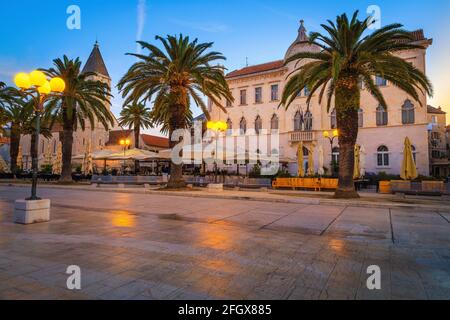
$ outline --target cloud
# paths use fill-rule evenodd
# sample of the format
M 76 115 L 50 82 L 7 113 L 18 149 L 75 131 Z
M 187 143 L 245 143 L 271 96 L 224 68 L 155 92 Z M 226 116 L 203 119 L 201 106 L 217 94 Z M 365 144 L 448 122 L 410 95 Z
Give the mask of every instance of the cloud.
M 136 40 L 139 41 L 143 38 L 142 37 L 144 31 L 146 19 L 146 0 L 138 0 L 137 11 L 137 27 Z M 137 46 L 137 50 L 136 48 L 137 53 L 141 53 L 141 47 L 138 43 Z
M 220 33 L 229 31 L 230 29 L 228 25 L 220 23 L 204 23 L 194 22 L 176 19 L 171 19 L 170 22 L 179 26 L 185 27 L 201 31 L 212 33 Z

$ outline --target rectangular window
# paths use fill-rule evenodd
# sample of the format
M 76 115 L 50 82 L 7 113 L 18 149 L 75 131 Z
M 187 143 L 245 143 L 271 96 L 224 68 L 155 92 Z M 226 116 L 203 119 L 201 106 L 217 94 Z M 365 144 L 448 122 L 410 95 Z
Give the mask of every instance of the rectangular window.
M 262 101 L 262 87 L 259 87 L 255 88 L 255 103 L 261 103 Z
M 387 80 L 381 77 L 377 76 L 376 77 L 376 85 L 379 86 L 386 86 L 387 84 Z
M 278 93 L 279 89 L 279 88 L 278 84 L 276 84 L 271 86 L 271 101 L 278 101 L 279 99 Z
M 240 93 L 240 105 L 247 105 L 247 91 L 245 90 L 241 90 Z

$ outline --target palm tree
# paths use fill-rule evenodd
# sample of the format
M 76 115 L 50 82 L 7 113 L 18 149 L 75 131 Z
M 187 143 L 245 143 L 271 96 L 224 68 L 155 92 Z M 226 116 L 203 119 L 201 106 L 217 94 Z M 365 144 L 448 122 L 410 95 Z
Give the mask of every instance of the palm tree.
M 61 182 L 72 182 L 72 156 L 73 134 L 79 125 L 83 131 L 88 120 L 92 129 L 97 121 L 101 123 L 107 131 L 114 123 L 114 119 L 108 107 L 110 104 L 110 89 L 108 85 L 99 81 L 90 80 L 89 77 L 95 75 L 92 73 L 81 73 L 81 61 L 77 57 L 74 61 L 65 56 L 61 59 L 54 59 L 54 67 L 47 70 L 44 70 L 49 77 L 61 77 L 66 82 L 66 89 L 62 96 L 51 98 L 46 108 L 48 112 L 53 115 L 53 122 L 60 122 L 63 127 L 63 131 L 60 137 L 62 144 L 62 160 L 63 164 L 62 169 Z
M 180 34 L 179 36 L 155 37 L 163 44 L 163 50 L 149 43 L 143 42 L 138 42 L 143 48 L 149 50 L 149 55 L 131 54 L 141 60 L 134 64 L 119 82 L 118 87 L 122 92 L 126 104 L 150 101 L 154 98 L 154 108 L 152 112 L 157 120 L 162 121 L 171 138 L 176 130 L 187 128 L 190 110 L 189 103 L 191 98 L 202 110 L 209 119 L 208 109 L 202 98 L 202 94 L 209 98 L 211 102 L 218 106 L 226 112 L 221 103 L 222 99 L 234 101 L 224 76 L 224 67 L 212 64 L 225 58 L 220 52 L 206 52 L 212 47 L 213 43 L 198 43 L 197 39 L 193 41 Z M 186 185 L 182 177 L 182 165 L 172 162 L 170 179 L 168 184 L 168 188 L 180 188 Z M 177 141 L 170 141 L 170 148 L 176 147 Z
M 11 171 L 14 175 L 18 170 L 17 165 L 17 157 L 19 152 L 19 148 L 21 139 L 21 135 L 24 134 L 24 127 L 29 118 L 33 112 L 33 106 L 32 102 L 26 102 L 14 99 L 14 101 L 10 100 L 9 104 L 5 105 L 4 112 L 4 120 L 8 125 L 10 140 L 10 163 Z
M 336 111 L 339 134 L 340 157 L 339 168 L 339 185 L 335 194 L 335 198 L 351 198 L 358 197 L 353 181 L 354 149 L 358 133 L 358 110 L 360 106 L 360 83 L 364 84 L 365 89 L 385 108 L 387 107 L 383 94 L 374 82 L 375 76 L 384 78 L 409 95 L 422 106 L 419 94 L 432 95 L 432 85 L 426 76 L 419 70 L 411 64 L 394 54 L 404 50 L 423 49 L 422 46 L 412 43 L 413 39 L 411 33 L 403 29 L 401 24 L 392 24 L 375 31 L 368 35 L 364 35 L 372 21 L 370 17 L 361 22 L 358 18 L 357 10 L 350 21 L 346 14 L 337 17 L 336 23 L 328 20 L 328 25 L 322 24 L 325 34 L 314 32 L 310 34 L 309 43 L 320 48 L 320 52 L 300 52 L 287 59 L 286 64 L 297 60 L 296 67 L 284 90 L 281 104 L 288 108 L 299 92 L 305 88 L 311 89 L 307 102 L 308 106 L 314 93 L 318 91 L 320 105 L 325 94 L 328 111 L 333 99 Z M 299 64 L 307 60 L 304 64 Z
M 140 129 L 143 128 L 147 129 L 152 127 L 152 122 L 151 118 L 150 109 L 146 107 L 144 103 L 135 103 L 137 104 L 126 105 L 122 110 L 120 114 L 119 123 L 120 126 L 126 126 L 130 129 L 133 128 L 134 132 L 135 148 L 140 148 Z
M 29 112 L 25 117 L 22 127 L 22 135 L 30 135 L 31 138 L 30 143 L 30 155 L 32 159 L 38 159 L 38 147 L 40 147 L 36 145 L 37 140 L 36 129 L 36 114 L 33 112 Z M 51 129 L 52 119 L 51 114 L 45 113 L 44 114 L 41 119 L 40 126 L 40 135 L 47 139 L 51 139 L 53 135 Z M 32 109 L 32 104 L 35 102 L 31 102 L 31 111 Z
M 133 103 L 135 104 L 128 105 L 123 108 L 120 115 L 119 122 L 119 126 L 128 126 L 129 129 L 133 128 L 134 132 L 134 147 L 139 149 L 140 145 L 140 129 L 143 128 L 147 129 L 152 127 L 152 122 L 151 118 L 150 109 L 146 107 L 144 103 Z M 139 161 L 137 159 L 135 162 L 135 171 L 138 172 L 140 171 L 139 165 Z

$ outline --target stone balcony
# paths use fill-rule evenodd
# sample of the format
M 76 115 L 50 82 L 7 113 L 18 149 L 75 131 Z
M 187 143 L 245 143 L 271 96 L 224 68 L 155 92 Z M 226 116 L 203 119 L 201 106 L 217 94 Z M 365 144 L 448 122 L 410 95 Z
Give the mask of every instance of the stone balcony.
M 289 140 L 291 143 L 304 142 L 311 142 L 316 140 L 316 132 L 310 131 L 294 131 L 289 133 Z

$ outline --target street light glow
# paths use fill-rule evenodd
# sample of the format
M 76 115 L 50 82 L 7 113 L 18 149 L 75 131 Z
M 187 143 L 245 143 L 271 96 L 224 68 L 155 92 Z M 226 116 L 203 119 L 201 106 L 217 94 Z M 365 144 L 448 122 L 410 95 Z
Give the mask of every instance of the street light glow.
M 16 75 L 14 79 L 14 82 L 17 87 L 23 89 L 27 89 L 31 87 L 31 83 L 29 75 L 25 73 L 21 72 Z
M 38 92 L 42 95 L 48 95 L 52 91 L 51 88 L 49 81 L 46 80 L 42 85 L 37 88 Z
M 34 71 L 32 71 L 29 75 L 30 81 L 32 86 L 40 87 L 45 85 L 47 80 L 45 75 L 42 71 L 36 70 Z
M 55 77 L 50 80 L 50 83 L 51 91 L 59 93 L 64 92 L 66 85 L 63 79 L 59 78 L 60 77 Z

